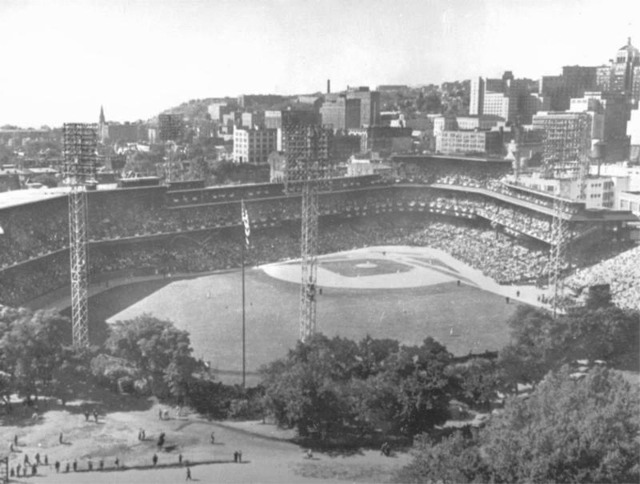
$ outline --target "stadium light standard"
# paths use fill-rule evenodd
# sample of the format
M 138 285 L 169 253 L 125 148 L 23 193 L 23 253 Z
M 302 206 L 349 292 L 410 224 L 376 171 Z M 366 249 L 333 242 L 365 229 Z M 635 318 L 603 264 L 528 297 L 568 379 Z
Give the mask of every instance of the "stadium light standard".
M 97 150 L 97 128 L 96 124 L 67 123 L 63 125 L 64 152 L 64 160 L 63 171 L 71 190 L 68 195 L 69 209 L 69 235 L 72 321 L 72 337 L 73 345 L 77 347 L 85 347 L 89 345 L 88 326 L 88 278 L 87 245 L 87 196 L 86 185 L 95 178 Z

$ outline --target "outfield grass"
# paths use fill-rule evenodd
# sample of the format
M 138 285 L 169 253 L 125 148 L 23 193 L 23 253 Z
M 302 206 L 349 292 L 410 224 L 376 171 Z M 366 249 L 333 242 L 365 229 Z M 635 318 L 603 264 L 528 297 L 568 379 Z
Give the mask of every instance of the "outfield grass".
M 406 289 L 340 289 L 324 288 L 317 305 L 318 330 L 330 336 L 339 336 L 359 340 L 368 334 L 376 338 L 394 338 L 405 344 L 418 344 L 428 335 L 441 342 L 455 355 L 499 349 L 509 341 L 509 334 L 505 322 L 516 309 L 517 304 L 506 304 L 504 298 L 464 284 L 443 283 L 427 287 Z M 239 271 L 191 279 L 134 284 L 114 288 L 92 298 L 90 302 L 91 334 L 102 337 L 105 333 L 104 321 L 126 320 L 144 312 L 173 321 L 177 327 L 189 331 L 195 356 L 210 362 L 212 368 L 229 372 L 237 380 L 242 367 L 241 347 L 242 337 L 241 275 Z M 271 278 L 258 269 L 246 270 L 246 329 L 247 371 L 254 372 L 262 365 L 286 354 L 298 339 L 299 289 L 297 284 Z

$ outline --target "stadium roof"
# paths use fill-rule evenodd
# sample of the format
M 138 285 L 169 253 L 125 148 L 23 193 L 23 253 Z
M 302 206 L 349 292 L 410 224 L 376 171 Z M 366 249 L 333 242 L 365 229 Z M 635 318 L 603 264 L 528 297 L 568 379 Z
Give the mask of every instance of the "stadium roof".
M 69 190 L 69 187 L 60 187 L 56 188 L 28 189 L 14 190 L 0 193 L 0 209 L 15 206 L 41 201 L 66 195 Z

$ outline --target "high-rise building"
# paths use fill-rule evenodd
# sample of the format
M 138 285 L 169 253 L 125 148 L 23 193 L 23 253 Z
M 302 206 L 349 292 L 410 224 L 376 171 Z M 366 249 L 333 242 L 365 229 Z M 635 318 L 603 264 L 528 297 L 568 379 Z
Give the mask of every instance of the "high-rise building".
M 606 146 L 604 161 L 608 162 L 624 160 L 628 155 L 629 141 L 627 134 L 627 125 L 629 113 L 627 96 L 623 93 L 605 92 L 586 92 L 582 98 L 572 98 L 570 112 L 587 112 L 592 115 L 592 140 L 601 140 Z
M 357 98 L 349 98 L 345 95 L 332 95 L 326 95 L 325 101 L 320 109 L 320 113 L 322 118 L 322 124 L 333 129 L 335 131 L 359 128 L 361 123 L 361 100 Z
M 599 68 L 586 66 L 563 66 L 563 75 L 557 76 L 543 76 L 539 83 L 539 93 L 544 109 L 555 111 L 568 110 L 570 106 L 570 100 L 573 98 L 579 98 L 583 96 L 585 92 L 596 90 L 598 83 L 599 75 Z
M 348 88 L 346 95 L 347 99 L 360 99 L 360 125 L 357 127 L 367 127 L 374 126 L 379 124 L 380 110 L 380 93 L 377 91 L 370 91 L 368 87 L 358 87 L 354 88 Z
M 480 77 L 472 79 L 470 89 L 470 103 L 469 114 L 474 115 L 490 115 L 502 117 L 508 122 L 529 123 L 539 104 L 536 99 L 530 99 L 529 82 L 523 79 L 514 79 L 512 71 L 506 71 L 500 79 L 485 79 Z
M 610 65 L 599 67 L 597 72 L 598 88 L 604 91 L 623 94 L 629 98 L 635 97 L 634 92 L 634 79 L 637 69 L 640 65 L 640 51 L 631 44 L 631 39 L 629 38 L 627 44 L 621 47 L 617 52 L 614 59 L 610 60 Z

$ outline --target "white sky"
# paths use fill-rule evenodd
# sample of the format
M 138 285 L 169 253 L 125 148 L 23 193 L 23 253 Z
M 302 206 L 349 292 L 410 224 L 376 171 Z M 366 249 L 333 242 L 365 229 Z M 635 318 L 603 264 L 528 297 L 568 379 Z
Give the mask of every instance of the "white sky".
M 34 0 L 0 0 L 0 123 L 26 126 L 59 125 L 66 121 L 96 122 L 101 104 L 109 121 L 148 119 L 164 109 L 192 99 L 254 93 L 287 94 L 324 91 L 328 77 L 337 92 L 349 85 L 424 84 L 467 79 L 477 75 L 498 76 L 505 70 L 513 70 L 516 77 L 537 78 L 560 73 L 562 65 L 598 65 L 606 63 L 629 36 L 640 48 L 640 0 Z

